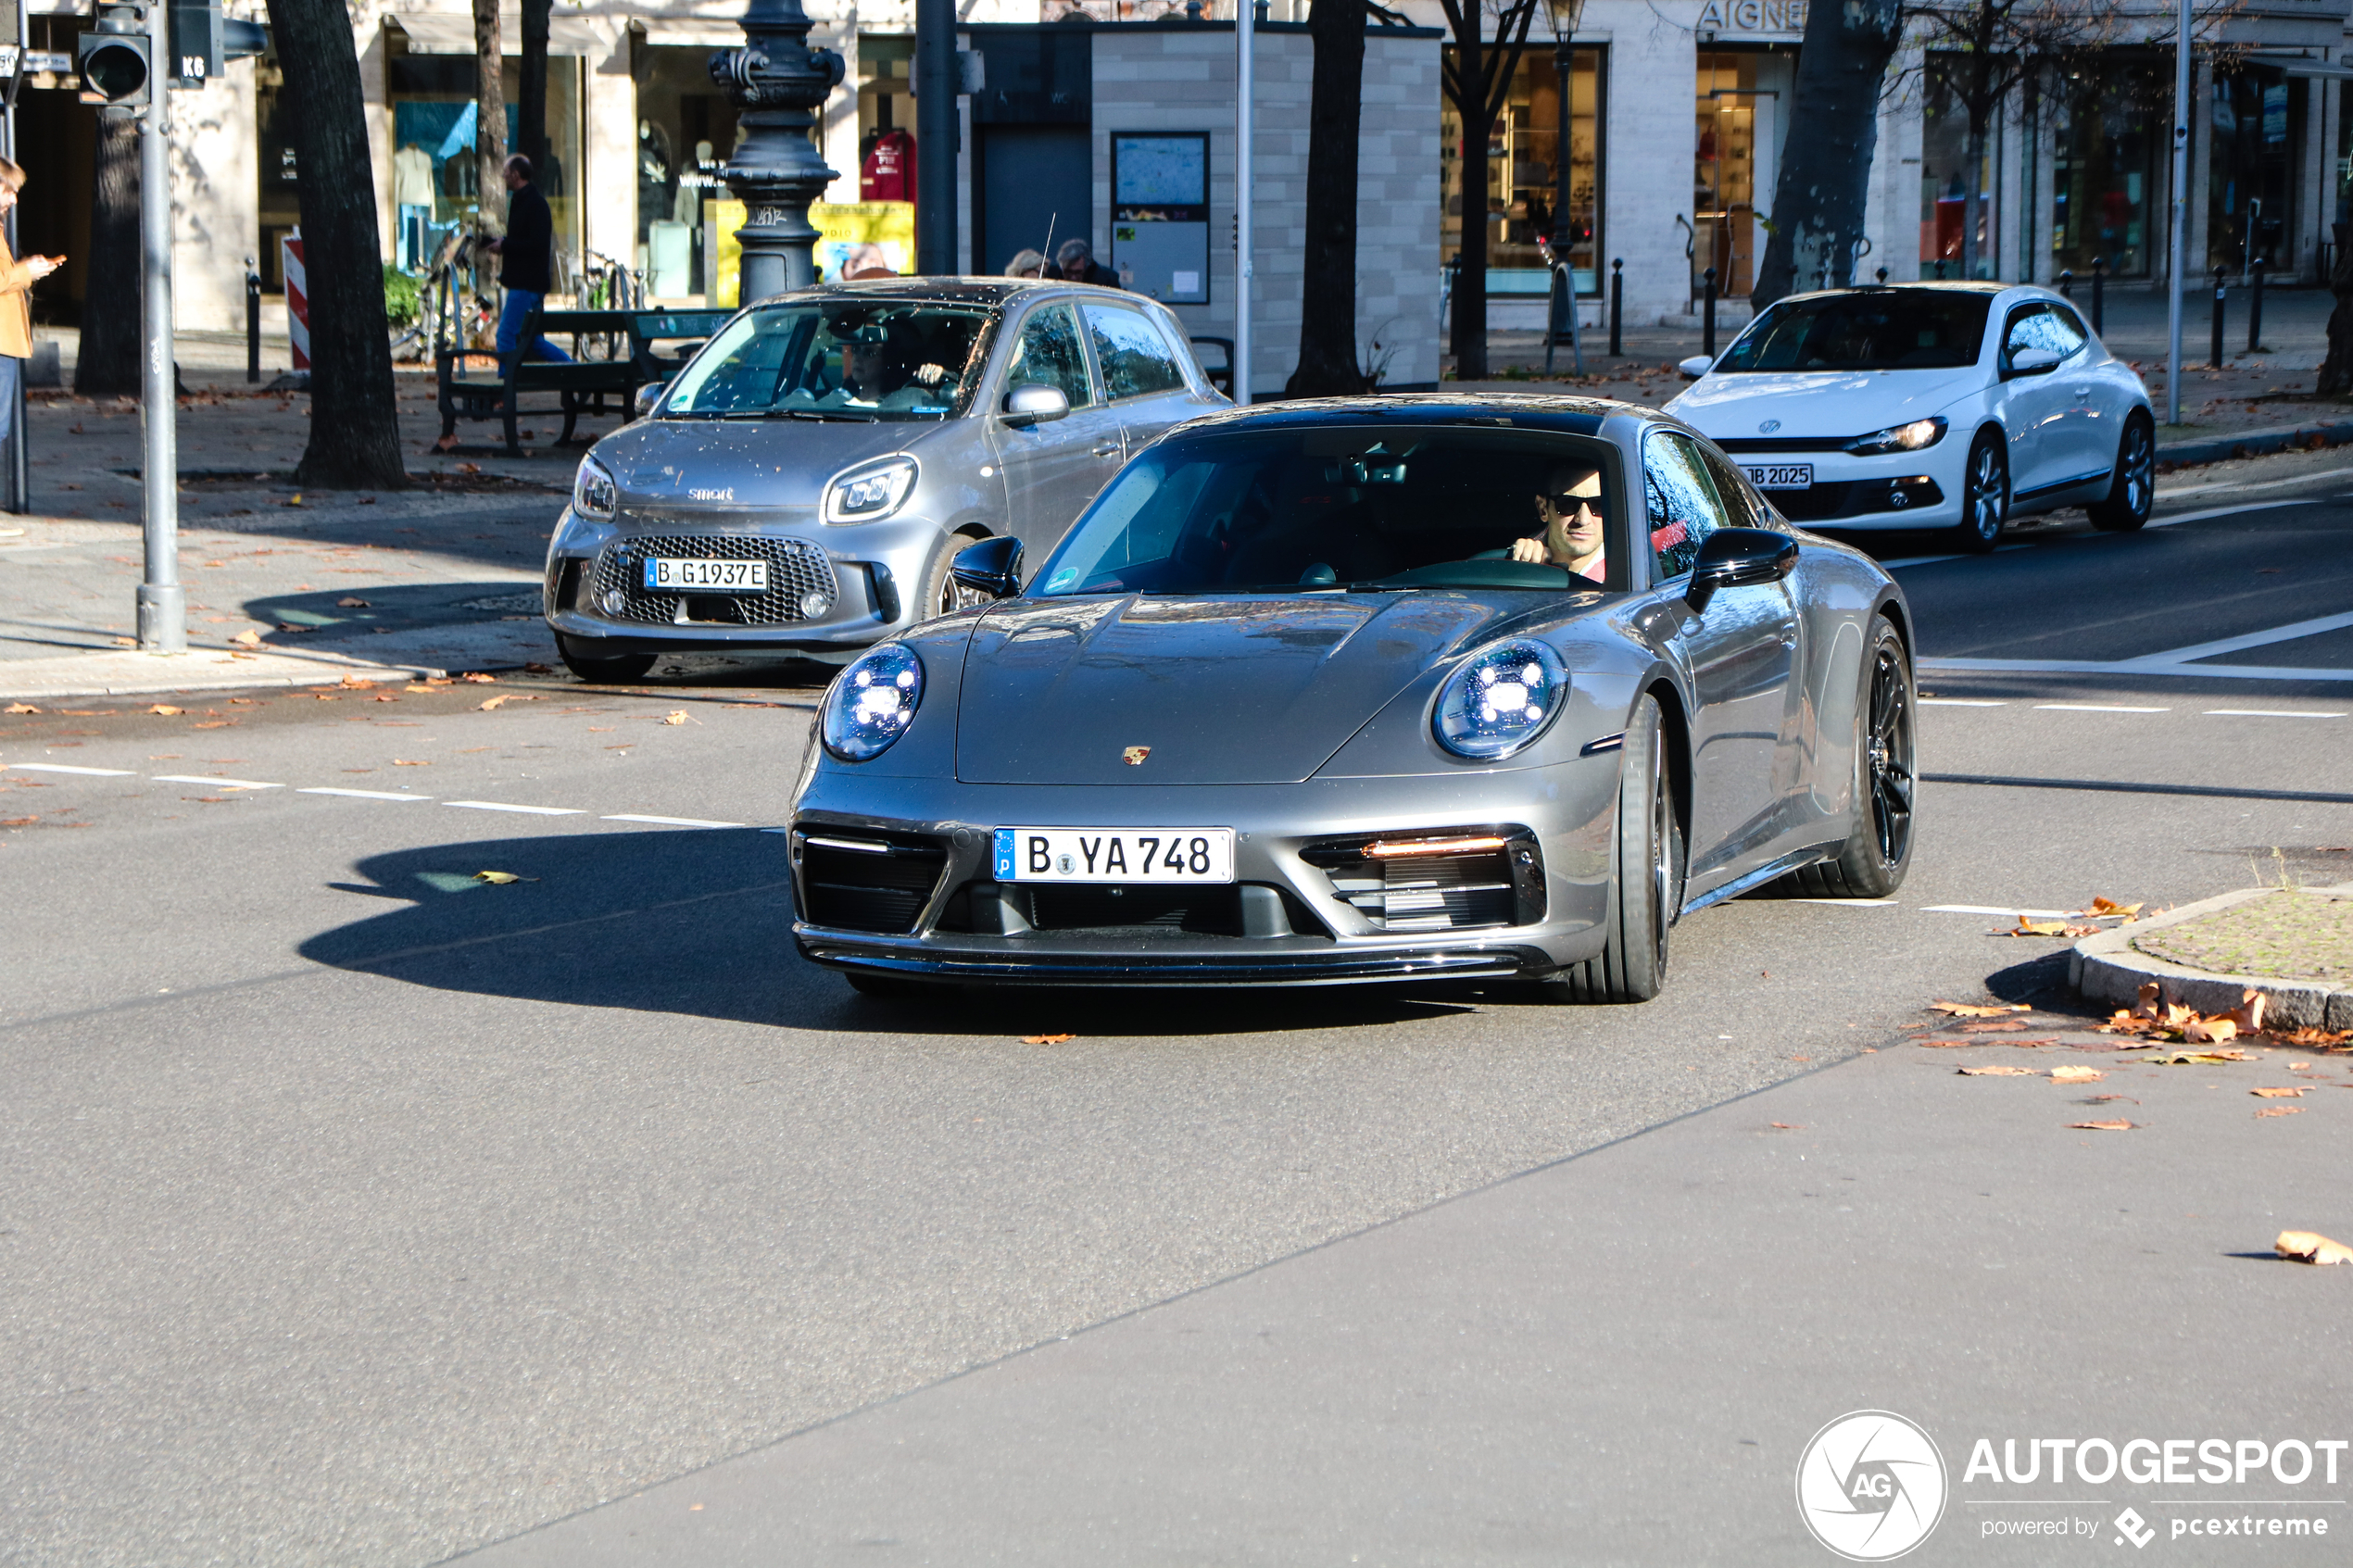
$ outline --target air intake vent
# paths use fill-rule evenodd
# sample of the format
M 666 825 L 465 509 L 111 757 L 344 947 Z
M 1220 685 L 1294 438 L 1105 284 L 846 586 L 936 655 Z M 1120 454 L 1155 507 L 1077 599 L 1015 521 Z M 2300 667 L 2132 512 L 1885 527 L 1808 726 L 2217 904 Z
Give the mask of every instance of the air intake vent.
M 1230 884 L 1199 887 L 1142 885 L 1044 885 L 1029 888 L 1030 923 L 1039 931 L 1083 930 L 1108 935 L 1164 935 L 1177 932 L 1200 935 L 1238 936 L 1244 935 L 1237 886 Z
M 871 837 L 848 830 L 837 834 L 821 832 L 797 834 L 803 920 L 825 927 L 895 935 L 910 935 L 945 869 L 945 847 L 920 839 Z
M 1302 857 L 1327 873 L 1336 897 L 1359 910 L 1375 928 L 1388 932 L 1451 931 L 1532 924 L 1543 919 L 1545 901 L 1541 853 L 1531 834 L 1523 827 L 1428 831 L 1318 844 L 1304 849 Z

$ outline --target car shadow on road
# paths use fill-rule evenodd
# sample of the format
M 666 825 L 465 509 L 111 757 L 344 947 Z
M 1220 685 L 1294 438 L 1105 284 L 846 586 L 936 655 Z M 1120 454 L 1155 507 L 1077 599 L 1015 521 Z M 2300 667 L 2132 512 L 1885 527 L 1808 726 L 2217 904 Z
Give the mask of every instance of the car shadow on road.
M 785 836 L 748 828 L 561 834 L 399 849 L 364 858 L 334 888 L 375 903 L 362 917 L 302 943 L 301 956 L 316 963 L 466 994 L 842 1033 L 999 1038 L 1038 1032 L 1147 1037 L 1216 1035 L 1397 1023 L 1466 1010 L 1476 1002 L 1438 986 L 1405 995 L 1383 987 L 1157 992 L 945 986 L 913 1000 L 870 998 L 853 991 L 840 975 L 803 961 L 793 947 L 791 895 Z M 480 881 L 484 872 L 514 881 Z

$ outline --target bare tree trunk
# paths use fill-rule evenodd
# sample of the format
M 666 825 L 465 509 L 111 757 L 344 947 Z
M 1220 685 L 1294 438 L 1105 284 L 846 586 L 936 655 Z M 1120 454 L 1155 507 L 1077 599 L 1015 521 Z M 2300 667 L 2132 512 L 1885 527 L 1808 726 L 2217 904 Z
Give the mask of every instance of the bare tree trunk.
M 383 258 L 362 87 L 349 13 L 344 0 L 269 0 L 269 12 L 285 77 L 285 92 L 303 110 L 291 116 L 308 298 L 312 369 L 310 433 L 296 482 L 315 487 L 386 489 L 405 487 L 384 293 Z
M 1874 156 L 1881 87 L 1901 33 L 1898 0 L 1849 0 L 1843 5 L 1823 2 L 1809 7 L 1792 103 L 1792 123 L 1806 129 L 1791 136 L 1776 183 L 1768 243 L 1750 299 L 1757 309 L 1805 285 L 1803 276 L 1828 256 L 1835 281 L 1850 282 L 1853 245 L 1864 232 L 1869 177 Z
M 1986 132 L 1979 115 L 1972 111 L 1965 149 L 1967 202 L 1962 228 L 1962 277 L 1975 282 L 1980 251 L 1979 232 L 1982 202 L 1982 182 Z
M 497 0 L 474 0 L 473 12 L 477 48 L 476 151 L 479 185 L 477 228 L 491 233 L 504 233 L 506 215 L 506 194 L 502 177 L 507 153 L 501 25 Z
M 1285 389 L 1293 396 L 1348 395 L 1366 390 L 1355 353 L 1357 194 L 1362 86 L 1367 10 L 1365 0 L 1313 0 L 1309 20 L 1314 57 L 1305 206 L 1302 331 L 1299 362 Z
M 547 166 L 548 147 L 546 131 L 549 28 L 552 0 L 522 0 L 518 110 L 518 150 L 530 160 L 543 190 L 553 190 Z
M 2353 224 L 2339 222 L 2333 224 L 2334 245 L 2329 283 L 2335 304 L 2326 324 L 2327 353 L 2318 376 L 2317 394 L 2323 396 L 2342 396 L 2353 392 Z
M 142 341 L 139 129 L 136 120 L 101 116 L 97 119 L 89 259 L 74 390 L 84 396 L 138 395 L 142 390 Z

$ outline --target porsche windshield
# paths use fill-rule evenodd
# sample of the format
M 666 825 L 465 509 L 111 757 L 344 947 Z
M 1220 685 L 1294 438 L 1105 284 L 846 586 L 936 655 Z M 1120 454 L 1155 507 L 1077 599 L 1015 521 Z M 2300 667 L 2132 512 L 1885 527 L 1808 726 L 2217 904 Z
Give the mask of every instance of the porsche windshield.
M 1207 432 L 1165 442 L 1139 456 L 1095 502 L 1041 570 L 1034 593 L 1051 596 L 1125 592 L 1164 594 L 1409 589 L 1440 587 L 1559 590 L 1623 588 L 1623 487 L 1616 447 L 1597 439 L 1547 431 L 1370 423 Z
M 903 300 L 828 300 L 754 309 L 736 317 L 682 370 L 661 410 L 665 417 L 799 418 L 866 421 L 940 419 L 962 412 L 982 370 L 991 314 L 985 309 Z
M 1786 300 L 1772 306 L 1711 369 L 1718 372 L 1877 370 L 1966 368 L 1979 358 L 1991 300 L 1990 295 L 1939 290 L 1876 289 Z

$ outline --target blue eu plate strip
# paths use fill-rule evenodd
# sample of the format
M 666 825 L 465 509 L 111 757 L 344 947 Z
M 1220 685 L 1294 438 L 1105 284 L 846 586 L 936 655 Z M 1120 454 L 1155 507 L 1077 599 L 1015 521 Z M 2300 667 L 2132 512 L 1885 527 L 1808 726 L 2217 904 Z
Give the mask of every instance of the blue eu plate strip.
M 1015 879 L 1014 862 L 1015 853 L 1013 829 L 1001 828 L 995 831 L 993 838 L 994 878 L 1000 882 L 1010 882 Z

